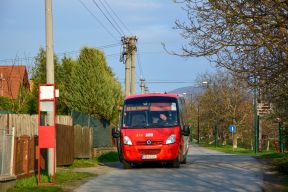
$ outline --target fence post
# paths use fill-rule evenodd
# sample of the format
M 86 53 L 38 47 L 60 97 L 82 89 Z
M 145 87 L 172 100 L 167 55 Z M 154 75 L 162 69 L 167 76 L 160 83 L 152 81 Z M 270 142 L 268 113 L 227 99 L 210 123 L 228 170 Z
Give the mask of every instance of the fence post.
M 5 159 L 5 155 L 6 151 L 4 153 L 5 148 L 6 150 L 5 142 L 6 138 L 5 133 L 6 135 L 6 129 L 2 129 L 2 153 L 1 168 L 1 175 L 3 175 L 4 167 L 5 160 L 3 159 Z
M 14 140 L 15 131 L 15 127 L 12 127 L 11 138 L 11 151 L 10 166 L 11 164 L 10 169 L 10 175 L 13 175 L 13 168 L 14 162 L 13 164 L 14 160 L 13 157 L 14 159 L 14 150 L 15 150 L 14 146 L 14 142 L 15 138 Z

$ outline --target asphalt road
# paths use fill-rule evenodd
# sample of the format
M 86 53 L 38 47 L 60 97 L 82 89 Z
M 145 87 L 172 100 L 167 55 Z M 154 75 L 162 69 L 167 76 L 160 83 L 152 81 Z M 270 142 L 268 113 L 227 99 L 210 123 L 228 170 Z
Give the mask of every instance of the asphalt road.
M 164 166 L 148 167 L 143 167 L 126 170 L 122 169 L 120 164 L 113 164 L 110 169 L 106 173 L 94 178 L 73 191 L 82 192 L 111 191 L 120 192 L 133 191 L 138 192 L 143 191 L 147 192 L 154 191 L 190 191 L 236 191 L 249 191 L 253 192 L 262 191 L 263 179 L 263 174 L 261 169 L 261 165 L 254 157 L 230 155 L 200 147 L 191 144 L 186 165 L 181 165 L 180 169 L 165 168 Z

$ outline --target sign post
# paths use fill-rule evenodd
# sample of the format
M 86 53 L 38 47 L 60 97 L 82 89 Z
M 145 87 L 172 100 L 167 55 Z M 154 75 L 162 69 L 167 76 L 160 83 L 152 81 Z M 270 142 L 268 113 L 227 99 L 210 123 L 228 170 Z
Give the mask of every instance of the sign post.
M 236 126 L 234 125 L 230 125 L 229 128 L 229 130 L 232 134 L 232 148 L 234 152 L 234 134 L 236 131 Z
M 56 165 L 56 95 L 55 84 L 39 84 L 38 91 L 38 146 L 38 185 L 41 185 L 54 184 L 55 179 Z M 52 182 L 50 183 L 41 183 L 40 179 L 41 171 L 41 161 L 40 163 L 41 157 L 41 152 L 40 154 L 41 149 L 53 149 L 54 157 L 53 161 L 54 161 L 52 180 Z M 53 119 L 52 124 L 48 122 L 47 114 L 49 113 L 53 113 L 52 115 Z

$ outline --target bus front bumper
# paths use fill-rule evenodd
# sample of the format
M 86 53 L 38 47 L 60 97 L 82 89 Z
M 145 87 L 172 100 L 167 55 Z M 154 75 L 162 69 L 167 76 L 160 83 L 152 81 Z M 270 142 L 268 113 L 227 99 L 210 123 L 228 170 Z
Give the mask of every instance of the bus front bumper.
M 173 144 L 164 145 L 144 146 L 134 146 L 124 145 L 122 150 L 123 152 L 124 159 L 129 162 L 134 162 L 153 161 L 168 161 L 176 159 L 178 157 L 179 145 L 180 144 L 175 143 Z

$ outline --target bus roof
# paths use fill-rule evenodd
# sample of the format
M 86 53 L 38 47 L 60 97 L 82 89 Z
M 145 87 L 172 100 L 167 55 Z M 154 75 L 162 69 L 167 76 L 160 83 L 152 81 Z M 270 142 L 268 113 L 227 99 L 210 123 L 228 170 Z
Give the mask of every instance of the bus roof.
M 150 97 L 160 97 L 158 96 L 166 97 L 177 98 L 180 96 L 174 93 L 146 93 L 144 94 L 138 94 L 132 95 L 125 97 L 125 100 L 135 98 Z

